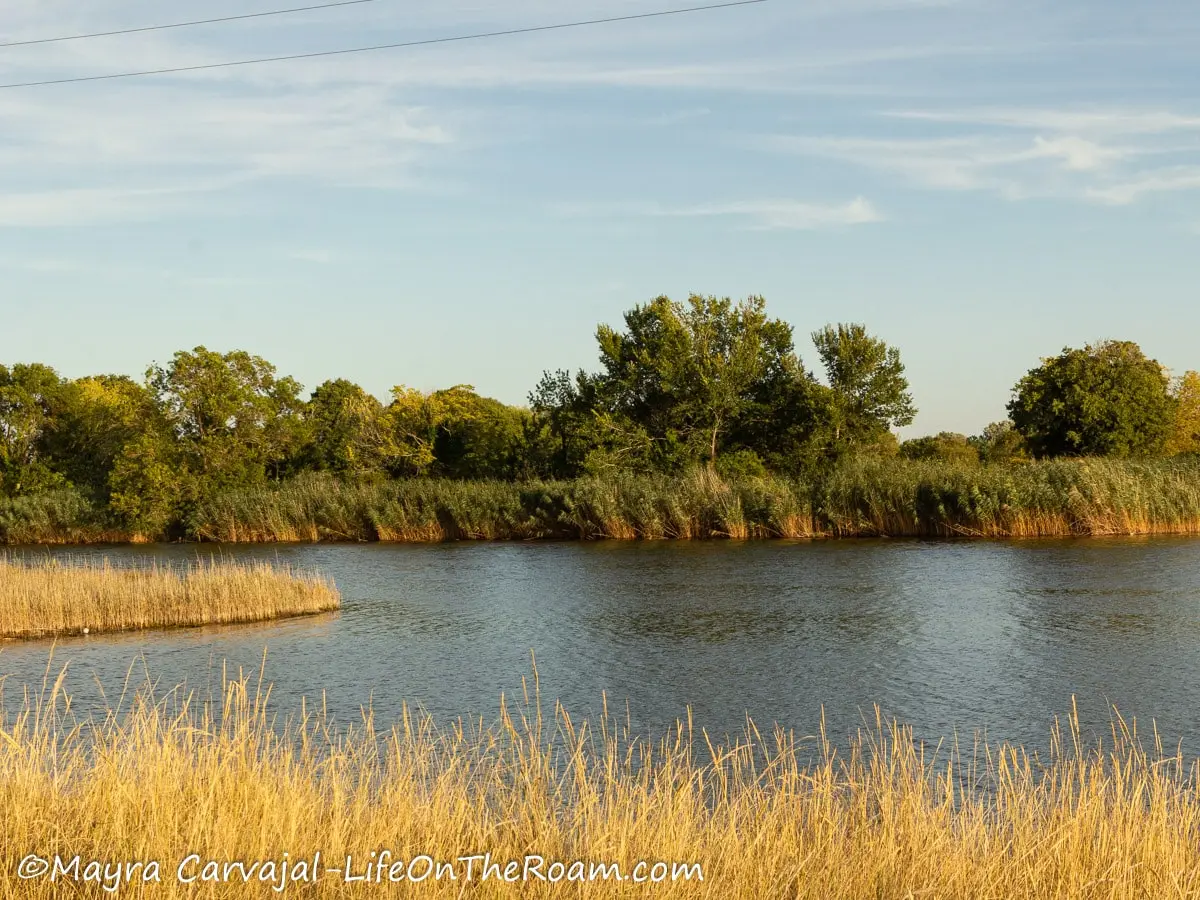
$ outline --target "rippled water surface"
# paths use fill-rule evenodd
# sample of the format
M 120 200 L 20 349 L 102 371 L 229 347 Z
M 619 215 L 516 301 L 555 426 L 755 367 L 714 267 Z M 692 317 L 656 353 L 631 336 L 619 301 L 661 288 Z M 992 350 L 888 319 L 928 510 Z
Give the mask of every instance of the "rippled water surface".
M 878 705 L 929 739 L 986 728 L 989 739 L 1044 745 L 1053 716 L 1068 712 L 1074 694 L 1086 726 L 1107 728 L 1110 705 L 1196 752 L 1200 739 L 1200 539 L 1153 538 L 1010 542 L 710 542 L 220 547 L 174 546 L 23 552 L 128 561 L 186 560 L 218 554 L 240 560 L 263 559 L 319 569 L 335 579 L 345 599 L 342 612 L 269 624 L 70 638 L 54 646 L 54 667 L 70 662 L 68 684 L 82 708 L 97 703 L 101 687 L 115 699 L 133 663 L 164 688 L 183 682 L 202 690 L 220 681 L 222 664 L 256 670 L 265 650 L 276 709 L 291 712 L 301 696 L 320 697 L 343 723 L 371 702 L 379 719 L 393 719 L 406 699 L 442 717 L 495 717 L 501 692 L 516 693 L 535 653 L 544 697 L 561 699 L 573 715 L 595 716 L 603 696 L 640 731 L 659 732 L 691 709 L 696 724 L 719 734 L 740 732 L 748 715 L 762 728 L 778 723 L 803 735 L 816 731 L 822 712 L 834 738 L 853 731 Z M 0 664 L 10 705 L 24 683 L 41 683 L 51 644 L 36 642 L 2 644 Z

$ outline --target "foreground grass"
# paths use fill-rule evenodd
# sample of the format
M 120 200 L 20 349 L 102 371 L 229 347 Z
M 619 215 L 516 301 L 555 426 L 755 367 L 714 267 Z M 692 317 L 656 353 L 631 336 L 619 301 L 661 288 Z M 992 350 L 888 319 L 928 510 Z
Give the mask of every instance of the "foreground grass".
M 139 896 L 194 896 L 198 887 L 177 882 L 183 860 L 274 861 L 274 884 L 246 886 L 237 871 L 199 891 L 213 897 L 270 896 L 285 852 L 293 863 L 322 853 L 321 866 L 342 867 L 352 854 L 356 873 L 385 848 L 405 863 L 425 854 L 440 862 L 485 852 L 503 865 L 534 853 L 551 862 L 616 863 L 629 875 L 639 861 L 699 863 L 704 877 L 637 885 L 627 880 L 553 884 L 537 879 L 510 884 L 498 877 L 468 881 L 464 864 L 415 888 L 428 897 L 594 896 L 599 897 L 841 898 L 1188 897 L 1200 894 L 1200 772 L 1180 755 L 1143 751 L 1135 732 L 1116 719 L 1111 746 L 1083 749 L 1074 722 L 1055 734 L 1050 758 L 1040 763 L 1016 747 L 935 753 L 914 743 L 910 730 L 881 722 L 841 756 L 827 744 L 803 747 L 781 732 L 766 740 L 751 728 L 742 743 L 697 754 L 687 724 L 657 745 L 629 741 L 605 719 L 593 730 L 561 712 L 545 722 L 529 699 L 490 728 L 437 728 L 426 718 L 407 715 L 394 728 L 378 729 L 368 715 L 354 731 L 333 731 L 320 715 L 275 728 L 264 694 L 243 680 L 230 683 L 215 706 L 138 702 L 98 726 L 73 724 L 56 689 L 30 699 L 0 730 L 0 897 L 73 895 L 80 884 L 15 877 L 25 856 L 80 858 L 76 874 L 84 879 L 91 861 L 95 897 L 103 863 L 158 861 L 160 880 Z M 344 874 L 322 872 L 316 884 L 290 885 L 301 896 L 360 896 L 391 891 L 385 884 L 345 883 Z M 144 869 L 123 890 L 138 893 Z M 200 875 L 203 862 L 194 862 L 183 874 Z
M 23 564 L 0 558 L 0 638 L 17 638 L 162 627 L 251 622 L 338 609 L 339 596 L 333 584 L 315 575 L 295 573 L 261 564 L 202 563 L 181 572 L 166 568 L 120 569 L 104 564 L 63 565 L 52 561 L 35 564 Z

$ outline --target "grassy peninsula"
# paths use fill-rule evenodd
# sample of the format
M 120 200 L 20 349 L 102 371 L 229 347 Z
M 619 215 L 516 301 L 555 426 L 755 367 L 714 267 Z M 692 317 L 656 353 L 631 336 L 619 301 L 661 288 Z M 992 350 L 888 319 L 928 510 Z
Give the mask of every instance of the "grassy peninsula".
M 104 564 L 63 565 L 54 561 L 24 564 L 0 557 L 0 638 L 23 638 L 155 628 L 259 621 L 335 610 L 340 602 L 336 588 L 328 580 L 314 574 L 297 573 L 263 564 L 202 563 L 181 571 L 165 568 L 123 569 Z
M 416 712 L 389 726 L 367 719 L 348 732 L 310 714 L 279 728 L 266 702 L 271 692 L 243 680 L 229 683 L 215 703 L 145 701 L 94 726 L 73 722 L 56 684 L 6 718 L 0 732 L 0 829 L 0 897 L 47 898 L 118 883 L 121 890 L 164 897 L 275 895 L 287 860 L 291 879 L 310 877 L 298 864 L 343 868 L 350 855 L 356 876 L 387 849 L 381 884 L 354 882 L 324 870 L 315 883 L 294 881 L 284 889 L 315 897 L 391 896 L 390 873 L 412 874 L 429 897 L 591 896 L 628 897 L 647 891 L 670 898 L 1051 897 L 1112 898 L 1193 896 L 1200 887 L 1200 768 L 1160 746 L 1143 747 L 1135 729 L 1116 719 L 1105 746 L 1085 744 L 1074 718 L 1053 729 L 1051 755 L 1040 760 L 1013 746 L 922 747 L 903 726 L 879 720 L 843 755 L 818 740 L 748 730 L 742 741 L 695 752 L 705 742 L 685 722 L 659 743 L 631 740 L 618 722 L 576 722 L 560 709 L 543 717 L 536 698 L 508 706 L 496 726 L 440 728 Z M 538 854 L 541 874 L 515 885 L 494 874 L 485 881 L 477 858 L 470 883 L 462 856 L 487 854 L 500 866 Z M 224 883 L 199 883 L 210 860 L 258 863 L 248 887 L 236 868 Z M 593 863 L 619 866 L 622 875 L 660 876 L 655 884 L 596 879 L 579 885 Z M 74 867 L 80 883 L 52 882 L 26 854 Z M 142 861 L 131 875 L 105 874 L 104 863 Z

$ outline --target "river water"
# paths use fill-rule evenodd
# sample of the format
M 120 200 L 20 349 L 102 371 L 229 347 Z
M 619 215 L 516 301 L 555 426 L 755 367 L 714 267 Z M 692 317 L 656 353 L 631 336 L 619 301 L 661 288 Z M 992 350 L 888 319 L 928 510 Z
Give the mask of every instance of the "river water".
M 1085 728 L 1107 732 L 1113 706 L 1148 734 L 1152 719 L 1168 743 L 1196 752 L 1200 741 L 1200 540 L 1157 537 L 1000 542 L 828 541 L 384 545 L 172 546 L 17 550 L 30 558 L 46 554 L 137 564 L 155 559 L 180 563 L 216 555 L 237 560 L 269 560 L 322 571 L 336 580 L 344 599 L 340 613 L 273 623 L 60 639 L 53 647 L 52 671 L 69 662 L 67 683 L 79 710 L 114 701 L 129 678 L 135 688 L 149 673 L 161 692 L 182 682 L 203 692 L 220 683 L 222 666 L 257 672 L 264 653 L 275 708 L 283 715 L 298 709 L 301 696 L 324 701 L 339 722 L 356 721 L 367 703 L 384 722 L 397 718 L 404 700 L 442 718 L 497 716 L 501 692 L 513 697 L 535 658 L 544 699 L 560 699 L 574 717 L 596 717 L 603 699 L 641 734 L 659 734 L 690 710 L 696 725 L 718 735 L 742 733 L 748 715 L 764 732 L 777 723 L 801 736 L 815 733 L 823 715 L 835 742 L 873 718 L 875 703 L 927 740 L 985 731 L 988 740 L 1045 747 L 1053 718 L 1068 713 L 1075 695 Z M 10 706 L 26 684 L 41 684 L 53 645 L 43 641 L 0 644 L 5 700 Z

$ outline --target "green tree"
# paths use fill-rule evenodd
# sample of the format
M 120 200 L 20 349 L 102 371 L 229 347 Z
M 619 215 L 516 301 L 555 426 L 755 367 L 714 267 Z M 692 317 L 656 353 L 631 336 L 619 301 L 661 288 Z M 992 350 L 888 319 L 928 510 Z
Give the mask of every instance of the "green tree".
M 510 406 L 492 398 L 475 396 L 464 409 L 465 414 L 453 415 L 441 424 L 434 442 L 435 468 L 438 474 L 453 478 L 470 479 L 514 479 L 524 471 L 521 459 L 532 415 L 529 410 Z
M 385 450 L 390 442 L 382 403 L 358 385 L 344 379 L 325 381 L 313 391 L 304 413 L 306 425 L 306 443 L 301 453 L 300 468 L 330 471 L 340 474 L 356 475 L 381 470 L 385 462 Z
M 623 413 L 614 411 L 603 376 L 580 371 L 574 378 L 565 370 L 544 373 L 542 379 L 529 396 L 532 420 L 526 432 L 525 451 L 534 453 L 535 472 L 540 475 L 565 478 L 617 469 L 636 471 L 652 468 L 652 442 L 646 430 Z
M 798 359 L 795 366 L 785 377 L 772 380 L 762 387 L 751 410 L 731 433 L 729 444 L 735 454 L 744 450 L 756 454 L 770 470 L 793 474 L 810 473 L 828 461 L 828 448 L 831 442 L 831 391 L 801 367 Z
M 1035 458 L 1093 455 L 1126 457 L 1160 454 L 1175 422 L 1175 401 L 1169 393 L 1170 381 L 1161 364 L 1145 356 L 1135 342 L 1105 341 L 1078 349 L 1066 348 L 1059 356 L 1048 358 L 1024 376 L 1015 387 L 1008 409 L 1015 428 L 1024 438 Z
M 964 434 L 949 432 L 942 432 L 934 436 L 928 436 L 907 440 L 900 444 L 899 452 L 904 458 L 918 460 L 929 459 L 961 464 L 971 464 L 978 463 L 980 459 L 979 451 Z
M 146 377 L 181 447 L 185 464 L 197 475 L 203 491 L 248 484 L 285 474 L 288 460 L 293 459 L 303 435 L 299 384 L 291 377 L 277 378 L 275 367 L 263 359 L 239 350 L 222 354 L 199 346 L 192 351 L 178 351 L 166 367 L 151 366 Z
M 200 484 L 192 472 L 187 468 L 179 448 L 164 430 L 152 429 L 144 431 L 123 445 L 115 457 L 106 484 L 109 509 L 120 524 L 134 532 L 148 538 L 162 537 L 178 522 L 188 507 L 198 497 Z
M 987 424 L 980 434 L 969 438 L 971 445 L 975 447 L 981 461 L 988 464 L 1005 463 L 1021 460 L 1028 460 L 1024 439 L 1009 420 Z
M 762 297 L 751 297 L 736 304 L 729 299 L 692 295 L 685 304 L 662 297 L 626 312 L 623 333 L 603 324 L 596 332 L 603 369 L 597 390 L 606 412 L 625 418 L 646 431 L 664 462 L 680 454 L 690 458 L 705 458 L 713 466 L 730 433 L 750 415 L 763 412 L 758 401 L 770 392 L 772 384 L 794 377 L 800 366 L 793 351 L 791 326 L 767 317 Z
M 107 499 L 108 479 L 116 461 L 126 445 L 148 432 L 160 437 L 166 434 L 166 423 L 150 391 L 127 376 L 102 375 L 87 377 L 64 383 L 57 394 L 45 432 L 44 442 L 46 458 L 52 466 L 74 484 L 86 489 L 98 498 Z
M 382 451 L 393 474 L 411 476 L 428 474 L 436 461 L 435 444 L 441 432 L 452 422 L 462 422 L 476 416 L 478 396 L 471 385 L 457 385 L 450 388 L 426 393 L 400 384 L 392 389 L 393 400 L 385 412 L 388 442 Z
M 1200 372 L 1189 371 L 1174 381 L 1171 392 L 1175 402 L 1175 414 L 1172 430 L 1165 449 L 1170 456 L 1185 453 L 1200 453 Z
M 916 411 L 898 350 L 869 334 L 863 324 L 828 325 L 811 335 L 823 365 L 831 393 L 828 405 L 829 422 L 835 447 L 878 443 L 882 432 L 912 424 Z
M 587 451 L 585 432 L 585 422 L 592 414 L 582 401 L 579 383 L 588 377 L 581 370 L 574 380 L 568 370 L 558 370 L 554 372 L 545 371 L 536 387 L 528 394 L 528 402 L 533 415 L 533 423 L 526 442 L 529 447 L 543 448 L 544 459 L 539 458 L 538 463 L 547 475 L 555 477 L 570 477 L 577 474 Z
M 61 474 L 54 471 L 45 458 L 45 438 L 52 419 L 52 412 L 65 383 L 52 368 L 41 364 L 17 364 L 10 370 L 0 364 L 0 492 L 12 495 L 32 493 L 64 485 L 65 480 Z

